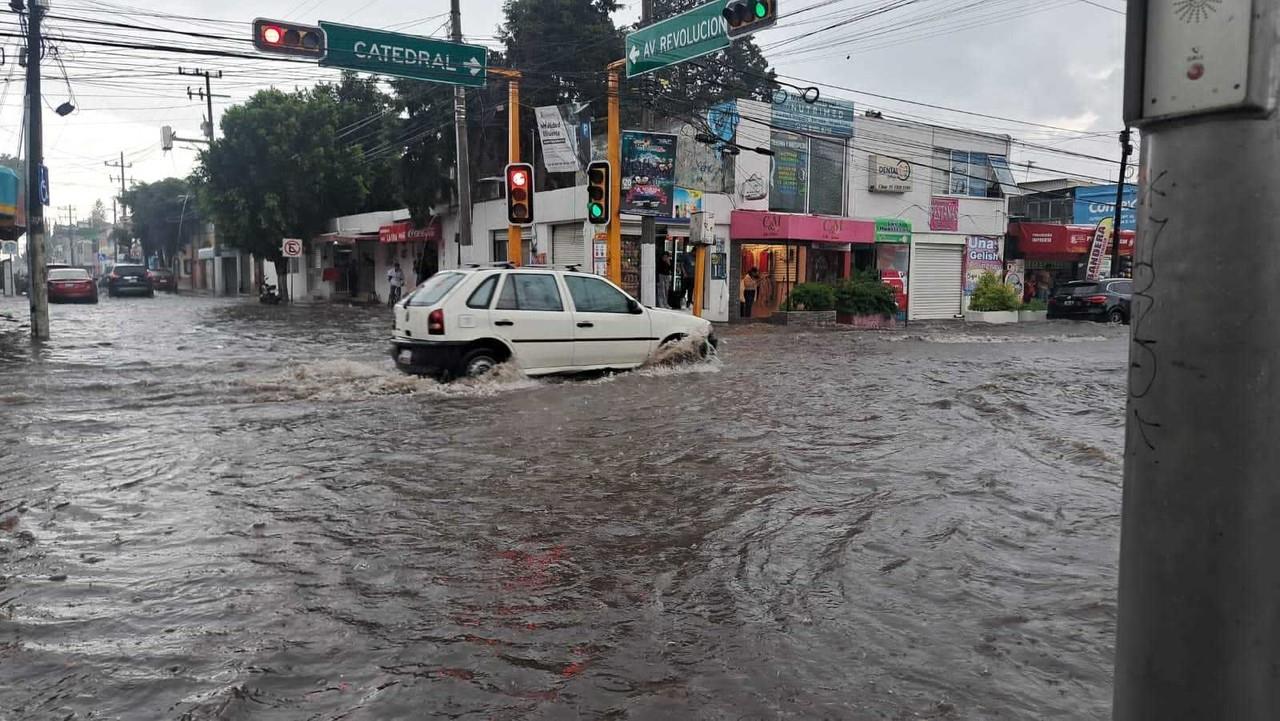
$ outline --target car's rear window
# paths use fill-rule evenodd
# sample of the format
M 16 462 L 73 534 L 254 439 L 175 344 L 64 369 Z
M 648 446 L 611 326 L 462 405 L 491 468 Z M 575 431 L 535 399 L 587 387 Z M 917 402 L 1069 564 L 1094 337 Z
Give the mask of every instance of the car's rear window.
M 118 265 L 113 269 L 113 273 L 119 276 L 144 276 L 147 272 L 145 267 L 137 265 Z
M 407 298 L 407 305 L 418 307 L 435 305 L 441 300 L 466 276 L 462 273 L 452 272 L 444 272 L 436 275 L 426 281 Z
M 1072 296 L 1086 296 L 1100 292 L 1100 286 L 1096 283 L 1071 283 L 1061 288 L 1060 293 Z
M 54 269 L 49 271 L 48 276 L 49 281 L 89 280 L 90 276 L 88 272 L 82 269 Z

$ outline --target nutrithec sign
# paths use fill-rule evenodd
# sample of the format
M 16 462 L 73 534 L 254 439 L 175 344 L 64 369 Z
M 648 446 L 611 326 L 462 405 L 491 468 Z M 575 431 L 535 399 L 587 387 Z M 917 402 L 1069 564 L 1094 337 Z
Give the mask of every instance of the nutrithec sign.
M 912 176 L 912 166 L 908 161 L 898 158 L 873 154 L 869 156 L 869 163 L 870 181 L 869 188 L 870 192 L 895 193 L 904 193 L 909 192 L 913 189 Z

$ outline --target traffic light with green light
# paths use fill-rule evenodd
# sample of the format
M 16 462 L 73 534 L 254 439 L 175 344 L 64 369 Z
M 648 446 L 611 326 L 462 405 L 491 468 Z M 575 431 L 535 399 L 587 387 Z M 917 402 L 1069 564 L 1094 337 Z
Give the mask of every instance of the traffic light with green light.
M 589 164 L 587 172 L 588 203 L 587 210 L 588 221 L 593 224 L 602 225 L 610 223 L 612 215 L 611 191 L 611 164 L 606 161 L 597 161 Z
M 269 53 L 318 58 L 323 58 L 327 52 L 324 32 L 320 27 L 259 18 L 253 21 L 253 40 L 255 48 L 260 51 Z
M 506 166 L 507 212 L 509 225 L 528 225 L 534 223 L 534 194 L 533 165 L 525 163 L 511 163 Z
M 778 0 L 727 0 L 722 12 L 727 24 L 727 36 L 731 38 L 744 37 L 775 24 L 778 16 Z

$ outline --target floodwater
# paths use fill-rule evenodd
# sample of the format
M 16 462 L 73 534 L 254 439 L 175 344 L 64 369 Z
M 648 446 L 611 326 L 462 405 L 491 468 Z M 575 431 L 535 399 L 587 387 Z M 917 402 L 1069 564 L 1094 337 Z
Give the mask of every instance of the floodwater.
M 443 386 L 398 375 L 383 350 L 390 323 L 385 309 L 259 306 L 255 302 L 166 296 L 53 308 L 54 341 L 34 352 L 23 336 L 24 299 L 0 299 L 0 720 L 147 719 L 725 719 L 1108 719 L 1120 495 L 1125 329 L 1065 322 L 982 332 L 944 324 L 880 334 L 753 328 L 725 330 L 719 361 L 577 381 L 534 381 L 509 371 L 490 381 Z

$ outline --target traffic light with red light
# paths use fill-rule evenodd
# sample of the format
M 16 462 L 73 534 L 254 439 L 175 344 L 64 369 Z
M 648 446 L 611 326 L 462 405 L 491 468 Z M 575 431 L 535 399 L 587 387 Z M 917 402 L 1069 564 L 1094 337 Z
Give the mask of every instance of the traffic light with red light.
M 611 187 L 611 164 L 606 161 L 597 161 L 589 164 L 587 174 L 588 203 L 587 212 L 588 220 L 593 224 L 607 224 L 611 222 L 612 216 Z
M 327 52 L 324 32 L 320 27 L 259 18 L 253 21 L 254 44 L 257 49 L 263 52 L 317 58 L 323 58 Z
M 727 24 L 727 36 L 733 38 L 746 36 L 775 24 L 778 16 L 777 0 L 727 0 L 722 12 Z
M 507 209 L 508 221 L 510 225 L 528 225 L 534 223 L 534 170 L 532 164 L 522 163 L 511 163 L 506 166 Z

